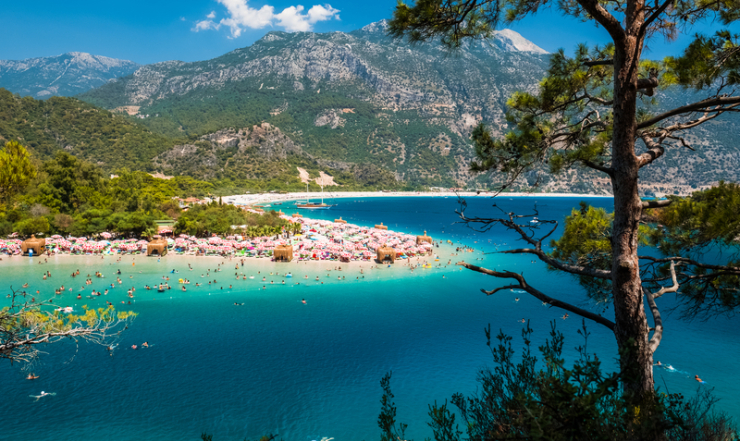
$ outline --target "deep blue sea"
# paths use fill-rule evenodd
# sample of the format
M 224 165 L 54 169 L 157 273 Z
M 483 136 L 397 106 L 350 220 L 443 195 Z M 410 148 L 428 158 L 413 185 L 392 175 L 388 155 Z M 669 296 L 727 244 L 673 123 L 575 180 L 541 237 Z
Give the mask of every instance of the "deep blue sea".
M 28 282 L 28 291 L 51 295 L 61 283 L 75 291 L 54 298 L 56 304 L 78 308 L 83 304 L 102 306 L 105 299 L 139 314 L 110 356 L 100 345 L 52 345 L 32 369 L 41 378 L 28 382 L 20 365 L 0 364 L 0 417 L 2 439 L 71 441 L 198 440 L 202 432 L 213 434 L 214 441 L 253 439 L 271 432 L 286 440 L 370 440 L 379 438 L 380 379 L 390 370 L 399 420 L 409 425 L 407 438 L 419 440 L 430 435 L 427 404 L 448 400 L 454 392 L 475 393 L 477 370 L 492 365 L 483 330 L 488 324 L 515 337 L 515 347 L 521 347 L 522 318 L 530 319 L 536 345 L 546 339 L 552 320 L 566 336 L 566 355 L 573 358 L 583 339 L 575 333 L 581 325 L 579 318 L 560 319 L 564 312 L 542 306 L 538 300 L 508 290 L 488 297 L 479 290 L 501 286 L 504 282 L 454 266 L 459 259 L 476 260 L 486 267 L 523 272 L 532 285 L 553 296 L 593 309 L 572 277 L 548 271 L 529 257 L 494 254 L 490 252 L 517 246 L 516 236 L 498 228 L 482 235 L 456 223 L 456 197 L 336 199 L 337 207 L 310 215 L 330 220 L 340 216 L 352 223 L 370 226 L 381 222 L 398 231 L 420 234 L 426 229 L 432 237 L 476 247 L 477 252 L 450 256 L 450 248 L 437 250 L 444 265 L 451 258 L 453 265 L 411 273 L 406 267 L 367 269 L 362 280 L 355 263 L 350 271 L 328 273 L 314 264 L 256 262 L 234 271 L 235 261 L 212 258 L 135 258 L 104 258 L 57 256 L 40 266 L 37 259 L 4 257 L 0 265 L 1 292 Z M 740 319 L 732 318 L 687 322 L 665 312 L 665 334 L 655 359 L 674 366 L 678 372 L 656 371 L 657 382 L 662 388 L 692 396 L 698 385 L 692 378 L 697 373 L 721 400 L 718 407 L 740 418 L 740 382 L 734 377 L 740 357 Z M 564 219 L 582 198 L 513 198 L 499 196 L 497 206 L 525 214 L 537 204 L 540 219 Z M 84 288 L 101 290 L 115 278 L 114 271 L 120 267 L 124 284 L 97 300 L 76 300 L 84 276 L 73 281 L 68 275 L 78 267 L 83 275 L 99 270 L 109 277 Z M 194 281 L 217 279 L 217 283 L 183 293 L 174 289 L 164 295 L 141 289 L 146 284 L 156 284 L 173 268 L 181 271 L 170 282 L 184 276 Z M 614 338 L 606 328 L 590 322 L 588 348 L 613 370 L 616 356 Z M 488 198 L 468 198 L 468 215 L 491 216 L 500 213 Z M 129 286 L 138 288 L 134 304 L 120 305 Z M 592 198 L 588 203 L 609 208 L 612 199 Z M 256 276 L 254 280 L 235 281 L 232 271 Z M 222 263 L 223 271 L 202 279 L 200 275 Z M 42 391 L 57 393 L 37 401 L 29 397 Z M 280 275 L 288 271 L 295 275 L 285 286 Z M 41 272 L 49 270 L 54 276 L 42 282 Z M 146 340 L 150 349 L 130 349 Z M 275 284 L 261 283 L 261 276 L 274 280 Z M 662 298 L 664 311 L 673 301 Z M 318 273 L 325 284 L 312 281 Z M 288 203 L 279 208 L 292 214 Z M 187 262 L 193 262 L 194 271 L 188 271 Z

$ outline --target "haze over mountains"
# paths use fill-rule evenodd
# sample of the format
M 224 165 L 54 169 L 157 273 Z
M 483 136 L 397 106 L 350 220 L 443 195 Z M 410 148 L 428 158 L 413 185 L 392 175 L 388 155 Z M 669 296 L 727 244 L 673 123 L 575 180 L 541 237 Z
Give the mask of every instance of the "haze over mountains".
M 468 135 L 477 124 L 484 121 L 498 136 L 506 132 L 505 102 L 515 90 L 532 90 L 546 72 L 549 54 L 513 31 L 501 30 L 493 40 L 469 42 L 452 54 L 437 44 L 406 45 L 390 40 L 385 33 L 387 25 L 383 20 L 349 33 L 271 32 L 252 45 L 210 60 L 195 62 L 168 61 L 147 66 L 79 53 L 71 60 L 33 61 L 15 62 L 11 76 L 8 62 L 0 62 L 0 86 L 15 92 L 32 90 L 36 97 L 47 97 L 55 86 L 58 94 L 99 81 L 76 98 L 114 112 L 120 131 L 128 123 L 147 138 L 147 148 L 103 153 L 103 140 L 92 149 L 54 139 L 83 139 L 79 133 L 71 138 L 45 120 L 46 129 L 34 133 L 43 139 L 46 151 L 53 142 L 108 169 L 124 166 L 209 179 L 230 178 L 267 179 L 295 172 L 295 166 L 319 168 L 362 184 L 394 184 L 470 186 L 490 184 L 490 177 L 472 176 L 467 169 L 474 154 Z M 734 131 L 738 123 L 724 117 L 697 132 L 698 152 L 669 151 L 664 162 L 644 170 L 646 189 L 683 192 L 724 179 L 737 179 L 740 157 L 735 139 L 721 134 Z M 610 191 L 606 180 L 577 170 L 555 179 L 534 171 L 522 180 L 521 185 L 539 181 L 547 191 Z M 660 97 L 675 104 L 692 98 L 678 89 Z M 54 106 L 68 109 L 71 103 L 57 101 Z M 0 138 L 12 135 L 0 127 Z M 121 78 L 112 79 L 117 69 Z M 31 66 L 23 71 L 19 63 Z
M 130 74 L 141 66 L 131 61 L 122 60 L 79 52 L 71 52 L 57 56 L 34 58 L 15 61 L 11 60 L 0 60 L 0 86 L 23 96 L 32 96 L 38 99 L 43 99 L 53 96 L 72 96 L 102 85 L 112 79 Z

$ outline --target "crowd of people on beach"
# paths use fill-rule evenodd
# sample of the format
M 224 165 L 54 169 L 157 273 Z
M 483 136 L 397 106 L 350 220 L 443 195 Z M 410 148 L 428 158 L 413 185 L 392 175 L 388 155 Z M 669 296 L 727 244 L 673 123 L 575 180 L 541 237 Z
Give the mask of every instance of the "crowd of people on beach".
M 290 217 L 283 215 L 287 219 L 302 224 L 301 232 L 297 234 L 287 231 L 275 236 L 251 237 L 236 234 L 223 237 L 212 235 L 208 237 L 198 237 L 185 234 L 166 238 L 168 252 L 178 254 L 202 256 L 225 256 L 267 258 L 275 258 L 275 248 L 282 246 L 292 246 L 293 259 L 305 260 L 368 261 L 376 256 L 376 250 L 381 247 L 391 247 L 396 253 L 395 258 L 403 260 L 417 256 L 430 254 L 435 246 L 428 242 L 418 243 L 417 236 L 376 228 L 363 227 L 342 222 Z M 109 233 L 102 233 L 96 237 L 65 237 L 54 235 L 46 239 L 44 254 L 105 255 L 113 254 L 128 255 L 146 254 L 149 241 L 135 238 L 115 238 Z M 22 240 L 11 238 L 0 242 L 0 254 L 17 255 L 21 253 Z

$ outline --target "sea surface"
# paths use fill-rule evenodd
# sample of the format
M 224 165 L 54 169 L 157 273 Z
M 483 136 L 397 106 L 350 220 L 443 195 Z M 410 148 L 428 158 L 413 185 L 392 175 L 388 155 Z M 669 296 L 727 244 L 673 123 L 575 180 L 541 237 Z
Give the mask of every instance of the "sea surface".
M 552 320 L 566 336 L 565 355 L 571 360 L 584 339 L 576 333 L 583 323 L 572 314 L 564 321 L 561 310 L 547 307 L 525 294 L 507 290 L 488 297 L 480 291 L 504 285 L 503 281 L 454 266 L 461 258 L 487 267 L 522 272 L 532 285 L 548 294 L 600 312 L 604 309 L 588 301 L 573 277 L 548 271 L 529 257 L 494 253 L 523 244 L 513 234 L 497 227 L 484 234 L 458 223 L 457 198 L 403 198 L 336 199 L 332 210 L 302 214 L 330 220 L 340 217 L 352 223 L 370 226 L 382 222 L 394 230 L 430 236 L 474 247 L 476 252 L 450 256 L 455 247 L 436 248 L 442 267 L 412 271 L 401 263 L 370 269 L 368 264 L 343 265 L 343 272 L 325 270 L 334 264 L 297 263 L 279 264 L 253 260 L 236 270 L 237 261 L 218 258 L 137 258 L 56 256 L 41 265 L 38 258 L 3 257 L 0 266 L 1 293 L 29 282 L 28 293 L 39 290 L 42 298 L 53 297 L 54 287 L 74 288 L 53 300 L 60 306 L 104 306 L 104 300 L 139 314 L 117 342 L 112 357 L 102 346 L 72 342 L 45 347 L 46 354 L 30 368 L 40 379 L 25 381 L 28 371 L 4 361 L 0 366 L 0 438 L 10 440 L 198 441 L 202 432 L 212 433 L 214 441 L 253 439 L 270 432 L 285 440 L 370 440 L 379 438 L 380 379 L 391 370 L 398 421 L 408 424 L 407 439 L 430 438 L 428 404 L 447 401 L 453 393 L 475 394 L 477 371 L 493 364 L 483 331 L 488 324 L 513 336 L 516 349 L 521 347 L 522 318 L 530 321 L 536 346 L 546 339 Z M 665 334 L 655 359 L 675 367 L 676 371 L 656 370 L 656 380 L 661 389 L 692 396 L 698 387 L 715 387 L 721 409 L 740 419 L 740 384 L 735 375 L 740 357 L 740 319 L 722 317 L 707 322 L 679 320 L 678 314 L 665 312 Z M 496 199 L 467 198 L 468 216 L 499 216 L 503 210 L 526 214 L 536 209 L 540 219 L 563 220 L 583 198 L 512 198 L 501 196 Z M 588 351 L 598 354 L 609 370 L 615 369 L 616 346 L 610 330 L 589 322 Z M 98 299 L 76 300 L 77 291 L 101 290 L 114 281 L 119 268 L 123 283 Z M 155 285 L 168 275 L 175 289 L 164 293 L 143 290 L 144 284 Z M 179 277 L 212 284 L 179 291 Z M 105 273 L 90 286 L 83 286 L 84 274 Z M 609 208 L 612 199 L 595 197 L 587 202 Z M 132 286 L 138 288 L 131 306 L 125 291 Z M 664 311 L 673 303 L 668 296 L 660 300 Z M 34 400 L 41 390 L 57 395 Z M 692 379 L 696 373 L 708 383 L 700 386 Z M 256 278 L 236 281 L 234 272 Z M 78 267 L 83 277 L 72 279 L 69 275 Z M 43 282 L 41 272 L 49 270 L 53 277 Z M 292 214 L 290 203 L 275 207 Z M 147 340 L 151 348 L 131 349 Z

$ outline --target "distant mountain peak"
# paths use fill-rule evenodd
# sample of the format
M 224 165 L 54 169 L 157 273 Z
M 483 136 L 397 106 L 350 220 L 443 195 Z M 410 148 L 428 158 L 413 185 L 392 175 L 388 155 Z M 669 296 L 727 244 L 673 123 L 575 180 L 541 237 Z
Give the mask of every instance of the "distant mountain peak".
M 388 21 L 385 19 L 381 19 L 380 21 L 374 22 L 367 25 L 361 28 L 362 31 L 369 32 L 381 32 L 385 33 L 388 28 Z
M 99 86 L 115 78 L 129 75 L 141 66 L 134 62 L 81 52 L 70 52 L 54 56 L 32 58 L 21 60 L 0 60 L 0 85 L 10 91 L 24 96 L 29 95 L 38 98 L 47 98 L 54 95 L 67 96 L 72 96 Z
M 515 31 L 507 29 L 493 31 L 493 44 L 502 50 L 509 52 L 528 52 L 538 54 L 548 54 L 548 52 L 531 42 Z M 382 20 L 368 24 L 360 29 L 360 31 L 371 34 L 386 34 L 389 26 L 387 19 Z
M 503 29 L 501 30 L 494 31 L 494 40 L 501 49 L 511 52 L 530 52 L 538 54 L 547 54 L 549 53 L 525 38 L 521 34 L 509 29 Z

